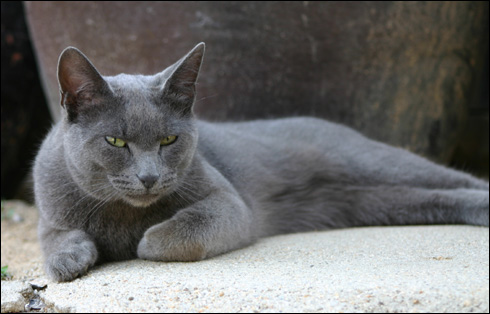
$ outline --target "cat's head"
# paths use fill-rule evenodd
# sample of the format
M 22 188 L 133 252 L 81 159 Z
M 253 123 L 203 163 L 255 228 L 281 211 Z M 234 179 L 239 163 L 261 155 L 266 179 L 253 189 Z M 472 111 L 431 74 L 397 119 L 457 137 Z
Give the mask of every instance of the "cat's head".
M 65 49 L 60 56 L 58 66 L 58 75 L 63 111 L 62 126 L 59 131 L 63 133 L 63 144 L 67 166 L 75 182 L 86 192 L 102 201 L 121 199 L 134 206 L 144 207 L 173 192 L 188 169 L 194 156 L 198 137 L 193 110 L 195 98 L 195 86 L 204 53 L 204 44 L 200 43 L 181 59 L 160 73 L 150 76 L 121 74 L 113 77 L 102 76 L 88 59 L 78 49 L 71 47 Z

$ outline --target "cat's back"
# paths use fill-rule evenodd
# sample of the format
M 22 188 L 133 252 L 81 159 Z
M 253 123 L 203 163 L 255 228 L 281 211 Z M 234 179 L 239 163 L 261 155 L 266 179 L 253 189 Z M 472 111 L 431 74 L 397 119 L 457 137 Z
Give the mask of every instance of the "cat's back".
M 265 137 L 300 139 L 305 136 L 316 138 L 320 138 L 327 133 L 332 135 L 346 132 L 360 134 L 353 130 L 340 124 L 328 121 L 323 119 L 311 117 L 290 117 L 292 118 L 269 119 L 264 119 L 239 122 L 222 122 L 212 123 L 199 120 L 198 123 L 200 132 L 216 131 L 221 132 L 238 132 L 244 135 L 249 135 Z
M 290 151 L 299 151 L 313 147 L 325 151 L 335 148 L 339 149 L 348 142 L 364 141 L 367 139 L 359 133 L 345 126 L 318 118 L 306 117 L 289 118 L 240 122 L 211 123 L 198 120 L 199 138 L 199 149 L 205 152 L 210 150 L 236 152 L 242 155 L 257 155 L 261 153 L 267 155 Z
M 269 186 L 281 184 L 310 173 L 317 173 L 323 171 L 330 171 L 333 164 L 342 165 L 346 162 L 345 155 L 355 151 L 358 142 L 366 141 L 365 137 L 350 128 L 321 119 L 300 117 L 270 120 L 260 120 L 245 122 L 213 123 L 198 121 L 199 134 L 198 151 L 206 160 L 232 182 L 238 190 L 246 191 L 255 194 Z

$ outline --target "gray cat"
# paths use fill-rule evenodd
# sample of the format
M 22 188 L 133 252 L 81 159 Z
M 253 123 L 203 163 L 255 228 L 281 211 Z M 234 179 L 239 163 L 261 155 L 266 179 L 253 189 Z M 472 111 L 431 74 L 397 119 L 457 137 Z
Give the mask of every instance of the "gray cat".
M 194 118 L 195 85 L 204 53 L 202 42 L 175 64 L 153 76 L 119 74 L 113 77 L 102 77 L 88 59 L 76 48 L 66 48 L 60 56 L 58 70 L 63 118 L 52 129 L 44 141 L 35 161 L 34 172 L 36 202 L 40 210 L 39 236 L 46 259 L 45 270 L 56 281 L 68 281 L 86 273 L 89 267 L 102 262 L 138 258 L 160 261 L 197 261 L 246 246 L 263 237 L 284 233 L 368 225 L 433 224 L 458 224 L 489 225 L 489 184 L 468 174 L 443 167 L 403 150 L 371 140 L 347 127 L 315 118 L 295 118 L 234 123 L 208 123 Z

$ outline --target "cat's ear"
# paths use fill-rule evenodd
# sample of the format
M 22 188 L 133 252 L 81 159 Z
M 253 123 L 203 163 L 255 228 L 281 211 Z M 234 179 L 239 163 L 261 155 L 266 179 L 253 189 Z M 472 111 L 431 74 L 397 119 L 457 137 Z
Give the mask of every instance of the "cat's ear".
M 58 64 L 58 78 L 61 96 L 61 106 L 65 108 L 68 114 L 68 119 L 73 122 L 80 113 L 101 102 L 103 97 L 110 89 L 107 83 L 102 77 L 93 65 L 83 53 L 76 48 L 72 47 L 68 47 L 61 53 Z
M 188 114 L 192 112 L 192 108 L 196 95 L 195 86 L 199 73 L 205 49 L 205 44 L 201 42 L 197 45 L 185 56 L 176 63 L 163 72 L 165 76 L 170 75 L 166 81 L 163 89 L 165 100 L 170 103 L 171 107 L 183 114 Z

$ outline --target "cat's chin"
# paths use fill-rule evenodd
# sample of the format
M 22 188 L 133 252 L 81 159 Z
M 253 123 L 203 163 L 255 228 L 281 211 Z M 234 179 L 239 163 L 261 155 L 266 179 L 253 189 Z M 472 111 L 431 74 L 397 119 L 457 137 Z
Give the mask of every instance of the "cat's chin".
M 147 207 L 151 205 L 157 201 L 161 196 L 162 195 L 154 194 L 146 194 L 144 195 L 126 195 L 123 197 L 124 201 L 125 201 L 131 205 L 137 207 Z

